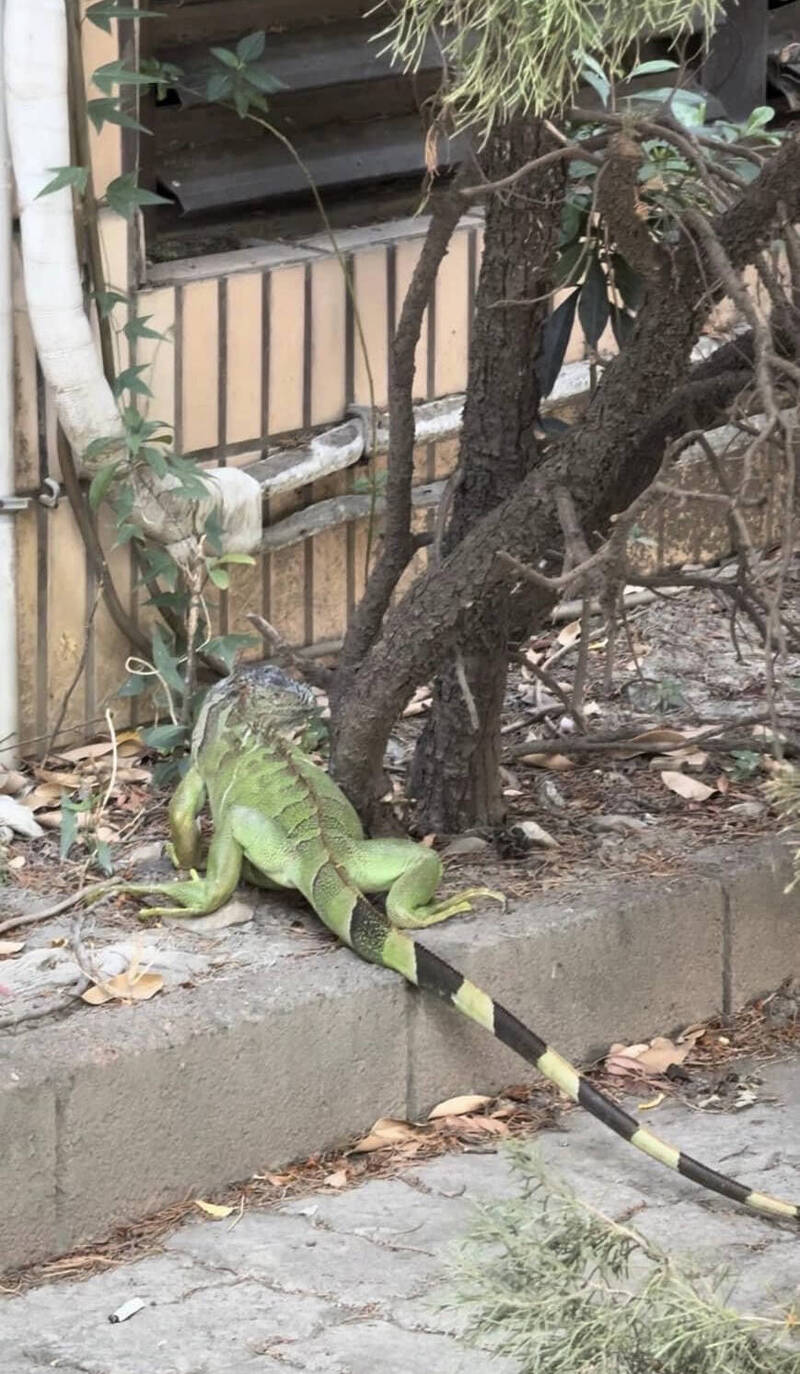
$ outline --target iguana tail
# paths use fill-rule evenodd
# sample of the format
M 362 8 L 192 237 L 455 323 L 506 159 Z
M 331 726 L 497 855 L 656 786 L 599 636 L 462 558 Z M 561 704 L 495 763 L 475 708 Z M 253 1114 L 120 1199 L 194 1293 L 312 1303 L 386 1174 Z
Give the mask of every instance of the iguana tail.
M 512 1014 L 437 955 L 388 923 L 388 919 L 360 894 L 349 918 L 348 944 L 364 958 L 394 970 L 420 989 L 446 1000 L 527 1061 L 579 1105 L 637 1149 L 702 1186 L 762 1214 L 800 1221 L 800 1206 L 760 1193 L 688 1156 L 676 1148 L 664 1142 L 583 1077 L 569 1062 Z

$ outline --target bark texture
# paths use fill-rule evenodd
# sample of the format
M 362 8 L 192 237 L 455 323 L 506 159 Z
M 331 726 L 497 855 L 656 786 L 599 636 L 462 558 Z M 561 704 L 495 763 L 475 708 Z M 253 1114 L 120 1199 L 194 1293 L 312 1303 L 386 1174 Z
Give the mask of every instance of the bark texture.
M 653 421 L 688 380 L 691 349 L 712 300 L 707 286 L 712 277 L 700 246 L 686 236 L 661 263 L 649 289 L 629 347 L 609 366 L 584 418 L 518 486 L 512 495 L 484 516 L 437 569 L 427 572 L 387 615 L 380 638 L 373 645 L 352 682 L 345 710 L 334 725 L 334 760 L 337 778 L 351 797 L 357 799 L 368 822 L 376 819 L 383 752 L 389 731 L 417 684 L 429 679 L 449 659 L 470 616 L 508 575 L 498 565 L 495 553 L 501 548 L 526 561 L 540 550 L 560 547 L 562 542 L 551 490 L 560 482 L 572 493 L 585 530 L 607 530 L 610 516 L 625 507 L 654 477 L 663 455 L 663 444 L 652 442 Z M 713 226 L 734 267 L 747 266 L 768 243 L 774 223 L 784 213 L 793 222 L 800 216 L 800 138 L 788 139 L 738 201 Z M 543 594 L 538 609 L 544 611 L 548 603 Z
M 509 192 L 492 196 L 487 203 L 485 244 L 477 293 L 459 462 L 460 476 L 442 549 L 446 557 L 482 517 L 511 493 L 537 462 L 536 420 L 541 400 L 535 367 L 542 327 L 549 310 L 548 294 L 560 227 L 565 171 L 561 161 L 518 181 Z M 479 614 L 467 615 L 457 629 L 456 644 L 461 663 L 449 663 L 434 682 L 434 705 L 416 751 L 410 782 L 412 795 L 417 798 L 417 820 L 425 831 L 454 832 L 470 824 L 492 825 L 501 820 L 503 808 L 499 776 L 499 725 L 506 684 L 509 601 L 507 587 L 499 582 L 484 600 Z M 494 182 L 553 149 L 555 143 L 541 121 L 519 117 L 493 131 L 481 160 L 485 177 Z M 464 678 L 471 694 L 477 729 L 462 686 Z

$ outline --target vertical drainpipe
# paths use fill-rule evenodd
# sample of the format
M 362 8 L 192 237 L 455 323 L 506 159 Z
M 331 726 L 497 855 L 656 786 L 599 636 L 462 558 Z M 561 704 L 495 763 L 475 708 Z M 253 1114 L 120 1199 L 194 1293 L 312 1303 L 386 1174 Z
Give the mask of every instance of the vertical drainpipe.
M 0 498 L 13 496 L 15 491 L 13 338 L 13 311 L 11 261 L 12 178 L 7 132 L 2 53 L 5 0 L 0 0 Z M 0 761 L 9 764 L 15 756 L 18 722 L 17 584 L 14 511 L 0 509 Z

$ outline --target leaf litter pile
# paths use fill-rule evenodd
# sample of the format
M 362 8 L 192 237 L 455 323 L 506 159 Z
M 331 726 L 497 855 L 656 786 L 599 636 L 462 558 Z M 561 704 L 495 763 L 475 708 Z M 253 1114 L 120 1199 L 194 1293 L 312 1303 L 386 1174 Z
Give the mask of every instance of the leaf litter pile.
M 763 793 L 775 765 L 774 726 L 777 719 L 784 756 L 800 757 L 800 656 L 790 654 L 775 672 L 777 690 L 771 706 L 766 697 L 764 650 L 745 625 L 731 626 L 729 615 L 708 592 L 684 589 L 626 610 L 626 634 L 617 633 L 611 675 L 606 666 L 607 637 L 596 621 L 589 628 L 586 678 L 575 710 L 575 680 L 580 654 L 581 622 L 558 621 L 521 648 L 510 674 L 503 725 L 502 786 L 507 812 L 503 826 L 457 836 L 417 835 L 442 853 L 454 886 L 473 882 L 503 888 L 510 897 L 529 897 L 546 889 L 568 889 L 602 873 L 624 878 L 676 873 L 688 849 L 769 832 L 777 824 Z M 26 894 L 59 895 L 110 873 L 139 879 L 151 867 L 165 840 L 169 790 L 154 783 L 165 765 L 130 729 L 82 746 L 60 748 L 45 761 L 0 771 L 0 901 L 9 914 L 24 908 Z M 430 703 L 430 689 L 419 688 L 388 744 L 387 761 L 396 816 L 414 831 L 415 817 L 405 791 L 407 766 Z M 787 579 L 786 613 L 800 612 L 800 564 L 794 561 Z
M 413 1174 L 414 1165 L 447 1153 L 494 1153 L 507 1141 L 557 1127 L 563 1114 L 578 1109 L 550 1083 L 539 1078 L 535 1083 L 511 1086 L 495 1097 L 469 1092 L 438 1103 L 423 1122 L 382 1118 L 345 1149 L 318 1154 L 278 1171 L 265 1171 L 219 1192 L 213 1199 L 195 1198 L 169 1206 L 132 1224 L 118 1225 L 93 1245 L 60 1258 L 0 1276 L 0 1292 L 14 1296 L 49 1281 L 84 1278 L 158 1252 L 161 1243 L 185 1220 L 204 1216 L 209 1223 L 235 1226 L 245 1211 L 276 1207 L 291 1199 L 352 1188 L 370 1179 L 402 1176 L 411 1187 L 425 1187 Z M 588 1071 L 588 1076 L 609 1095 L 655 1117 L 662 1102 L 677 1098 L 699 1111 L 739 1111 L 771 1100 L 762 1093 L 760 1067 L 800 1046 L 800 988 L 788 980 L 775 993 L 754 1002 L 732 1018 L 713 1018 L 690 1027 L 674 1038 L 660 1036 L 645 1044 L 612 1046 L 605 1058 Z

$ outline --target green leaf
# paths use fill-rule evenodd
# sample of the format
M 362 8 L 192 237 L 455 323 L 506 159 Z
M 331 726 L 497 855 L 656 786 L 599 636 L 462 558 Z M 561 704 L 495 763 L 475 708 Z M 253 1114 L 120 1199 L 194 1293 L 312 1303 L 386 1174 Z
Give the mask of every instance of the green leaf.
M 240 61 L 246 64 L 258 60 L 264 53 L 266 42 L 266 35 L 264 31 L 257 31 L 241 38 L 236 45 L 236 54 Z
M 750 135 L 764 127 L 774 119 L 775 115 L 775 111 L 769 106 L 759 106 L 752 110 L 743 128 L 743 132 L 745 136 Z
M 55 173 L 53 178 L 37 195 L 37 199 L 56 192 L 66 187 L 75 187 L 82 195 L 85 191 L 89 176 L 88 168 L 80 166 L 63 166 L 56 168 L 49 168 L 48 171 Z
M 113 463 L 100 468 L 93 478 L 89 490 L 88 498 L 91 509 L 95 511 L 99 508 L 113 482 L 119 468 L 119 463 Z
M 67 857 L 78 836 L 78 815 L 87 811 L 90 805 L 88 799 L 76 802 L 64 796 L 61 803 L 61 816 L 59 853 L 62 860 Z
M 87 113 L 98 134 L 107 123 L 139 131 L 150 134 L 150 130 L 119 107 L 117 98 L 110 96 L 87 101 Z
M 554 286 L 561 287 L 573 284 L 577 269 L 581 274 L 586 261 L 586 251 L 585 244 L 581 242 L 575 242 L 569 244 L 561 253 L 557 262 L 554 278 Z
M 596 253 L 591 259 L 585 280 L 580 290 L 580 296 L 578 304 L 578 314 L 585 338 L 591 349 L 595 348 L 606 326 L 609 316 L 609 305 L 606 277 Z
M 110 846 L 106 841 L 95 838 L 93 842 L 94 858 L 96 864 L 105 875 L 112 876 L 114 872 L 114 868 Z
M 144 460 L 160 479 L 167 476 L 169 469 L 167 459 L 161 450 L 150 445 L 143 445 L 139 451 L 139 457 Z
M 137 186 L 136 182 L 137 172 L 130 172 L 122 175 L 110 182 L 106 189 L 105 200 L 109 207 L 124 218 L 130 221 L 136 208 L 144 205 L 163 204 L 170 204 L 169 199 L 156 193 Z
M 582 65 L 581 78 L 589 83 L 600 97 L 603 107 L 607 106 L 611 90 L 610 82 L 604 70 L 597 60 L 587 53 L 579 53 L 575 55 Z
M 111 21 L 117 19 L 143 19 L 165 17 L 161 12 L 143 9 L 122 3 L 118 0 L 98 0 L 98 2 L 90 5 L 86 11 L 86 18 L 106 33 L 112 33 Z
M 659 73 L 677 69 L 679 65 L 677 62 L 665 59 L 655 59 L 640 63 L 631 70 L 627 75 L 627 79 L 631 79 L 649 74 Z
M 240 118 L 245 118 L 249 110 L 252 103 L 250 96 L 246 89 L 242 85 L 238 85 L 234 88 L 233 97 L 234 106 Z
M 535 370 L 539 383 L 542 398 L 546 397 L 552 389 L 559 374 L 569 341 L 574 323 L 577 303 L 580 293 L 580 288 L 571 293 L 549 316 L 543 328 L 541 338 L 541 350 L 535 365 Z
M 127 295 L 115 289 L 110 289 L 106 290 L 98 290 L 92 293 L 93 297 L 97 303 L 100 314 L 103 319 L 108 318 L 116 306 L 122 304 L 127 304 L 129 299 Z
M 133 394 L 151 397 L 152 393 L 147 385 L 141 378 L 140 373 L 147 371 L 147 364 L 131 365 L 118 374 L 114 381 L 112 389 L 117 399 L 126 390 Z
M 613 253 L 612 258 L 612 264 L 614 284 L 628 310 L 634 312 L 638 310 L 644 295 L 644 281 L 630 266 L 626 259 L 620 253 Z
M 611 305 L 611 323 L 614 336 L 620 351 L 626 346 L 632 336 L 635 325 L 635 317 L 625 310 L 620 309 L 615 303 Z
M 212 104 L 226 99 L 231 95 L 233 88 L 233 76 L 228 72 L 216 72 L 207 80 L 206 91 L 207 100 Z
M 204 651 L 221 659 L 229 669 L 233 669 L 236 658 L 240 650 L 258 646 L 259 641 L 253 636 L 245 634 L 232 634 L 212 638 L 204 646 Z
M 123 332 L 129 340 L 144 338 L 167 341 L 167 334 L 148 328 L 148 322 L 153 316 L 141 317 L 137 316 L 127 322 L 123 327 Z
M 150 727 L 140 731 L 141 738 L 145 744 L 162 752 L 168 752 L 186 742 L 187 732 L 186 727 L 169 724 Z
M 120 522 L 116 528 L 116 544 L 121 546 L 133 539 L 142 537 L 142 533 L 140 527 L 134 523 L 126 522 Z
M 105 436 L 91 441 L 87 446 L 83 456 L 87 459 L 93 459 L 99 457 L 105 456 L 118 450 L 120 446 L 120 439 L 114 436 Z
M 153 664 L 169 687 L 181 696 L 184 691 L 185 684 L 178 667 L 178 660 L 164 638 L 160 627 L 157 623 L 153 627 L 152 636 Z
M 248 82 L 259 90 L 267 94 L 272 94 L 280 90 L 287 89 L 285 84 L 262 68 L 255 67 L 247 69 L 246 78 Z
M 209 547 L 214 553 L 218 555 L 222 553 L 222 545 L 223 529 L 218 511 L 212 508 L 205 520 L 204 531 Z
M 136 71 L 126 68 L 121 60 L 117 59 L 96 69 L 92 74 L 92 82 L 103 92 L 108 95 L 112 94 L 114 87 L 127 85 L 134 86 L 145 86 L 156 84 L 160 78 L 158 73 L 145 70 Z
M 221 590 L 227 590 L 230 585 L 230 578 L 228 573 L 224 568 L 212 567 L 209 570 L 209 576 L 212 582 Z
M 116 694 L 118 697 L 127 698 L 137 697 L 143 693 L 149 685 L 145 677 L 140 674 L 130 674 L 125 681 L 119 688 Z
M 226 66 L 237 71 L 240 68 L 241 64 L 239 59 L 235 53 L 228 49 L 223 47 L 211 47 L 210 51 L 214 57 Z
M 562 247 L 571 243 L 581 234 L 587 213 L 586 207 L 572 200 L 568 200 L 563 204 L 561 221 L 560 243 Z
M 221 555 L 216 559 L 216 563 L 220 565 L 227 564 L 238 564 L 251 566 L 255 564 L 255 558 L 249 554 L 232 552 L 234 553 L 225 553 Z
M 599 75 L 594 72 L 584 68 L 581 74 L 583 79 L 594 89 L 599 96 L 604 107 L 608 106 L 608 102 L 610 95 L 610 84 L 604 75 Z

